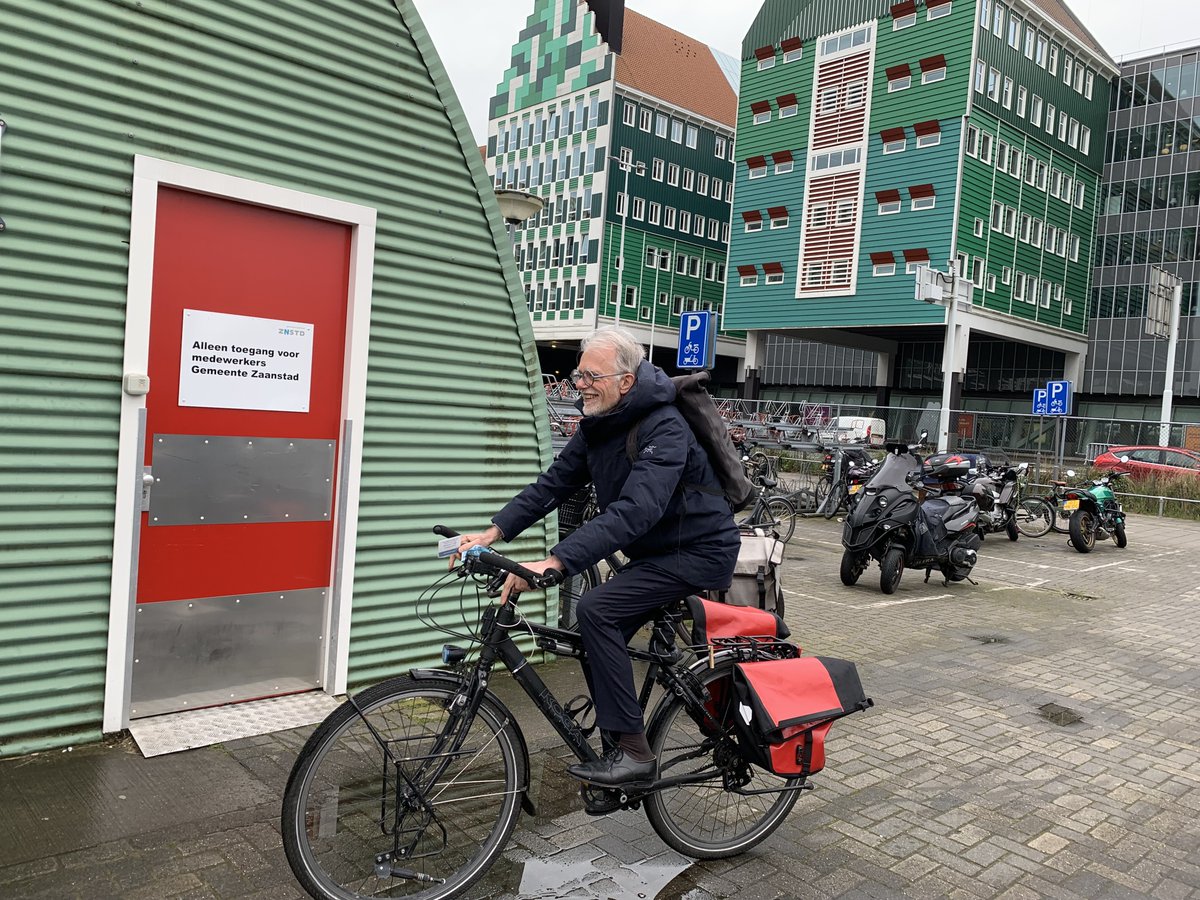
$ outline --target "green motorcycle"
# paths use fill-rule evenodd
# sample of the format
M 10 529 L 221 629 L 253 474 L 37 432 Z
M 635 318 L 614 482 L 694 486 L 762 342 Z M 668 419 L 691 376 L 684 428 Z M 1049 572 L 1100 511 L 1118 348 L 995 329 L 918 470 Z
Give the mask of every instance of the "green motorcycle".
M 1070 542 L 1079 553 L 1088 553 L 1094 548 L 1097 540 L 1106 540 L 1111 537 L 1118 548 L 1125 548 L 1128 542 L 1125 527 L 1125 515 L 1112 487 L 1120 478 L 1128 476 L 1129 472 L 1110 471 L 1086 486 L 1067 489 L 1064 493 L 1063 510 L 1070 516 L 1068 526 Z

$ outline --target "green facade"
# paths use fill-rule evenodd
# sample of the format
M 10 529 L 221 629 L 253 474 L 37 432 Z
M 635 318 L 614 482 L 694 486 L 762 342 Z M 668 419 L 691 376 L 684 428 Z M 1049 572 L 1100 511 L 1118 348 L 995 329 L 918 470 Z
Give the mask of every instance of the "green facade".
M 219 6 L 200 0 L 70 0 L 49 5 L 0 0 L 5 40 L 5 137 L 0 162 L 0 280 L 4 285 L 0 339 L 0 413 L 5 437 L 0 516 L 0 755 L 99 738 L 110 604 L 130 601 L 110 596 L 115 498 L 130 488 L 115 482 L 124 338 L 133 157 L 141 154 L 372 207 L 378 211 L 366 413 L 349 679 L 355 686 L 435 661 L 438 650 L 416 615 L 416 597 L 446 569 L 434 556 L 430 526 L 479 527 L 551 457 L 529 325 L 495 199 L 454 93 L 413 5 L 407 0 L 300 0 L 285 7 L 267 0 L 231 0 Z M 523 538 L 523 553 L 545 552 L 549 525 Z M 488 360 L 486 385 L 477 378 L 481 359 Z
M 1021 14 L 1020 49 L 1008 47 L 1008 18 L 998 39 L 992 30 L 992 7 L 988 12 L 989 29 L 979 28 L 982 6 L 958 0 L 936 11 L 925 5 L 915 6 L 912 24 L 892 19 L 890 5 L 815 0 L 802 4 L 767 1 L 743 42 L 736 181 L 725 322 L 731 327 L 753 329 L 919 325 L 941 323 L 945 311 L 914 301 L 914 275 L 905 273 L 905 251 L 927 253 L 929 265 L 943 270 L 956 258 L 966 277 L 978 276 L 972 303 L 979 307 L 1080 334 L 1086 331 L 1086 307 L 1108 92 L 1104 63 L 1081 51 L 1085 71 L 1091 73 L 1091 99 L 1024 56 L 1026 18 Z M 874 17 L 869 113 L 853 293 L 805 297 L 798 288 L 806 178 L 813 156 L 811 131 L 819 98 L 813 96 L 818 47 L 826 37 L 859 28 Z M 1065 140 L 1030 125 L 1029 108 L 1034 92 L 1092 134 L 1087 152 Z M 1042 188 L 994 170 L 999 140 L 1046 165 L 1047 181 Z M 1065 237 L 1051 250 L 1006 234 L 1003 217 L 1009 208 L 1018 224 L 1024 214 Z M 1049 306 L 1012 299 L 1018 273 L 1051 286 Z M 1013 82 L 1009 105 L 987 98 L 985 75 L 993 68 Z M 1072 187 L 1083 185 L 1079 206 L 1049 195 L 1051 184 L 1065 185 L 1069 176 Z M 929 63 L 944 56 L 945 78 L 922 83 L 921 60 Z M 931 208 L 914 208 L 908 188 L 931 189 L 937 197 Z M 771 154 L 789 150 L 795 160 L 792 172 L 776 174 Z M 904 128 L 903 150 L 883 153 L 884 133 Z M 926 129 L 936 122 L 938 141 L 917 147 L 916 125 Z M 985 129 L 991 142 L 991 166 L 979 161 L 978 140 Z M 782 119 L 779 99 L 795 93 L 799 114 Z M 767 210 L 787 207 L 787 227 L 770 228 Z M 782 265 L 783 283 L 765 284 L 763 264 Z M 874 265 L 871 254 L 893 254 L 895 274 Z M 898 77 L 889 89 L 889 71 L 907 65 L 911 74 L 907 87 Z M 752 179 L 748 161 L 766 156 L 766 174 Z M 754 105 L 769 102 L 770 121 L 755 125 Z M 901 194 L 898 212 L 877 200 L 892 190 Z M 984 64 L 985 93 L 974 91 L 977 62 Z M 1001 230 L 991 230 L 994 202 L 1001 203 Z M 764 216 L 761 229 L 745 226 L 746 213 Z M 1022 86 L 1026 94 L 1024 116 L 1017 114 L 1016 96 Z M 737 273 L 757 267 L 745 287 Z M 803 44 L 798 59 L 794 58 L 796 38 Z

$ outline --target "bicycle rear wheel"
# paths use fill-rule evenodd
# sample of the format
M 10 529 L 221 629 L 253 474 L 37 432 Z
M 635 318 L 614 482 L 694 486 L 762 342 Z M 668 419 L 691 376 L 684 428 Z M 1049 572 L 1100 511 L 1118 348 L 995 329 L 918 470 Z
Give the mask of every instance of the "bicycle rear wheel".
M 281 821 L 284 850 L 296 879 L 312 897 L 330 900 L 385 896 L 437 900 L 458 894 L 483 875 L 502 850 L 518 819 L 527 764 L 523 742 L 508 711 L 489 694 L 471 722 L 453 722 L 449 707 L 460 692 L 456 683 L 403 677 L 384 682 L 359 694 L 355 699 L 371 727 L 347 701 L 317 728 L 300 752 L 285 790 Z M 394 854 L 381 863 L 379 854 Z M 392 875 L 393 866 L 406 874 Z
M 1043 500 L 1036 498 L 1023 498 L 1019 502 L 1015 511 L 1014 520 L 1020 533 L 1030 537 L 1042 537 L 1052 529 L 1056 512 L 1050 505 Z
M 577 613 L 578 602 L 582 595 L 601 583 L 601 577 L 598 567 L 592 565 L 577 575 L 570 576 L 563 581 L 559 587 L 560 602 L 559 627 L 568 630 L 575 630 L 578 622 Z
M 832 487 L 830 495 L 826 497 L 824 504 L 823 513 L 824 517 L 828 520 L 834 518 L 837 514 L 848 501 L 848 492 L 845 484 L 840 482 Z
M 762 842 L 782 823 L 799 798 L 799 790 L 773 790 L 800 782 L 773 775 L 739 759 L 727 740 L 719 740 L 707 723 L 702 726 L 682 700 L 670 693 L 661 700 L 651 715 L 647 738 L 658 759 L 660 778 L 666 779 L 688 774 L 709 773 L 712 779 L 698 784 L 685 784 L 655 792 L 645 799 L 648 821 L 663 841 L 680 853 L 699 859 L 715 859 L 738 855 Z M 716 720 L 731 728 L 737 705 L 732 685 L 732 661 L 726 660 L 709 669 L 705 663 L 693 671 L 714 697 L 710 706 Z M 772 793 L 744 796 L 725 789 L 721 772 L 729 768 L 749 779 L 741 790 L 768 790 Z
M 784 497 L 780 496 L 769 499 L 766 504 L 768 518 L 773 524 L 774 529 L 779 539 L 785 543 L 790 540 L 795 530 L 796 510 L 790 501 Z

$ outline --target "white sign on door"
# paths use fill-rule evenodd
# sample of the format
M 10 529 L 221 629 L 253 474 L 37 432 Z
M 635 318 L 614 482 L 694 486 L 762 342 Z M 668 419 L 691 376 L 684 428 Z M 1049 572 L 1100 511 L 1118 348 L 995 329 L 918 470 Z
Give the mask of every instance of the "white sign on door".
M 310 324 L 197 310 L 184 310 L 180 357 L 179 406 L 300 412 L 309 410 L 314 325 Z

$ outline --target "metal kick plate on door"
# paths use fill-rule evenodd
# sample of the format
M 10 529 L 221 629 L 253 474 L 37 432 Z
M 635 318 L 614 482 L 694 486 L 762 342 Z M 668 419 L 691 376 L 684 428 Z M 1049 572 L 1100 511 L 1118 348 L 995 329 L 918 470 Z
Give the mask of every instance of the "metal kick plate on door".
M 152 443 L 151 467 L 154 480 L 149 507 L 149 525 L 175 525 L 331 521 L 336 441 L 325 439 L 307 439 L 155 434 Z

